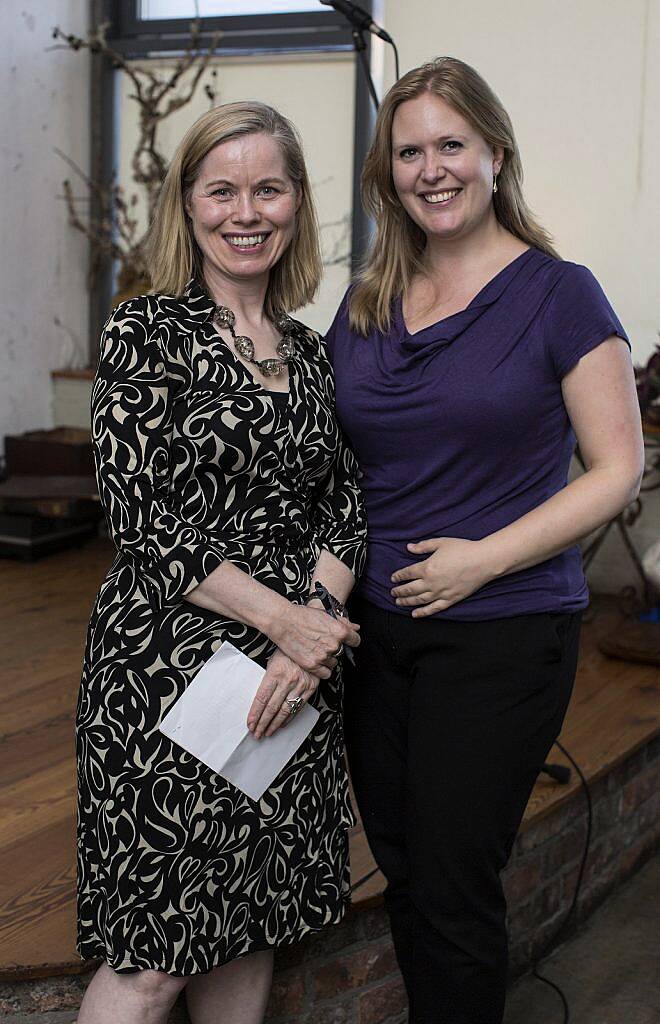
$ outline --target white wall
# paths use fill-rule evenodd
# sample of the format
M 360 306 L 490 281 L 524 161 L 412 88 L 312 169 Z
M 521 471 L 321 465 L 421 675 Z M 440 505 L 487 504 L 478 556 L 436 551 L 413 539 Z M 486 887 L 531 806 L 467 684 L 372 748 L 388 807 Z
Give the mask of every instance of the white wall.
M 89 167 L 89 63 L 87 54 L 49 50 L 53 25 L 83 35 L 87 27 L 87 0 L 3 0 L 0 45 L 0 178 L 2 185 L 0 224 L 3 252 L 0 280 L 0 446 L 5 435 L 52 425 L 50 370 L 76 362 L 74 337 L 82 348 L 82 364 L 87 358 L 86 242 L 68 226 L 66 210 L 61 195 L 61 181 L 70 173 L 53 150 L 56 146 L 71 156 L 84 171 Z
M 328 255 L 338 249 L 348 254 L 350 250 L 350 221 L 352 201 L 354 80 L 354 60 L 352 54 L 317 54 L 311 55 L 221 58 L 214 64 L 218 74 L 214 84 L 218 90 L 217 103 L 254 99 L 269 103 L 292 120 L 301 133 L 309 172 L 318 208 L 324 252 Z M 295 315 L 311 326 L 323 332 L 328 327 L 349 281 L 349 264 L 328 266 L 317 301 Z M 132 88 L 126 76 L 120 75 L 120 181 L 128 191 L 132 191 L 130 160 L 136 138 L 136 105 L 128 98 Z M 186 130 L 210 105 L 200 87 L 193 101 L 163 122 L 159 134 L 161 148 L 169 159 Z M 167 65 L 149 61 L 149 70 L 162 69 Z M 336 221 L 346 222 L 346 228 L 329 226 Z
M 523 159 L 527 199 L 542 223 L 550 230 L 563 257 L 589 266 L 598 278 L 631 337 L 634 361 L 644 363 L 657 343 L 660 326 L 660 2 L 653 0 L 475 0 L 462 4 L 446 4 L 423 0 L 379 0 L 378 15 L 399 46 L 402 74 L 434 56 L 453 55 L 475 66 L 499 95 L 512 118 Z M 590 583 L 595 590 L 614 591 L 637 580 L 617 532 L 613 529 L 590 569 Z M 643 553 L 659 535 L 660 491 L 644 497 L 644 512 L 630 532 L 638 552 Z M 384 88 L 392 84 L 394 72 L 388 46 L 377 41 L 376 67 L 382 60 Z

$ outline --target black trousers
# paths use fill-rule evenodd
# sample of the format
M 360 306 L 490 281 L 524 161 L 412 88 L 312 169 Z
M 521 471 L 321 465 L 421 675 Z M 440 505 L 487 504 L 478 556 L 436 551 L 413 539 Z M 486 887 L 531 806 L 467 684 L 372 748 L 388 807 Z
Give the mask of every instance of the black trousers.
M 538 614 L 469 623 L 408 617 L 384 611 L 363 600 L 353 600 L 350 616 L 362 624 L 362 644 L 356 652 L 356 668 L 347 667 L 345 689 L 345 731 L 353 787 L 369 844 L 387 882 L 385 897 L 395 949 L 409 998 L 411 1024 L 501 1024 L 507 971 L 506 906 L 500 879 L 539 770 L 561 728 L 574 683 L 581 614 Z

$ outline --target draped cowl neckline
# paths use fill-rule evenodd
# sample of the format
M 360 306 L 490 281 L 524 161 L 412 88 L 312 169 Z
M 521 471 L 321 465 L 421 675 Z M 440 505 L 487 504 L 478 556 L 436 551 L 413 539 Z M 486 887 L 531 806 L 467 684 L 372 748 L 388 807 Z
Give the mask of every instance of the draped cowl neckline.
M 485 284 L 465 308 L 438 321 L 412 334 L 407 329 L 403 313 L 403 296 L 399 295 L 394 301 L 393 310 L 393 326 L 399 343 L 404 351 L 413 358 L 417 355 L 426 358 L 441 348 L 455 341 L 475 324 L 484 311 L 496 302 L 530 262 L 534 263 L 533 256 L 538 254 L 537 250 L 531 248 L 526 250 L 508 264 Z

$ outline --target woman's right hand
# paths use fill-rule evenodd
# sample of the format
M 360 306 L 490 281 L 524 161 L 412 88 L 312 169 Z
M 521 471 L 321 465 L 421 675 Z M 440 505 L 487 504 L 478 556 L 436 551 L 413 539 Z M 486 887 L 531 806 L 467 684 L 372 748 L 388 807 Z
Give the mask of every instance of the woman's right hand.
M 285 612 L 279 613 L 266 633 L 276 646 L 306 672 L 323 679 L 328 679 L 337 663 L 336 659 L 343 644 L 356 648 L 360 644 L 359 626 L 348 619 L 335 619 L 324 611 L 311 607 L 288 604 Z

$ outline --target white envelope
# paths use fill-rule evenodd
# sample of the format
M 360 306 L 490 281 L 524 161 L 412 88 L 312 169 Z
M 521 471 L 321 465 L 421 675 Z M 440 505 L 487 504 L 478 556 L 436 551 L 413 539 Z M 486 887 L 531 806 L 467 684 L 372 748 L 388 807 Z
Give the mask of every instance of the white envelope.
M 256 801 L 260 798 L 308 735 L 319 716 L 318 711 L 306 703 L 294 718 L 272 736 L 256 740 L 247 727 L 247 715 L 258 688 L 265 674 L 265 670 L 229 643 L 225 641 L 218 650 L 202 667 L 177 702 L 171 707 L 159 726 L 161 732 Z

